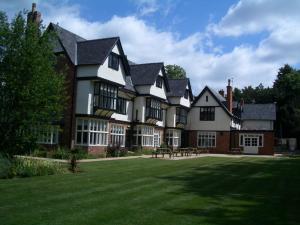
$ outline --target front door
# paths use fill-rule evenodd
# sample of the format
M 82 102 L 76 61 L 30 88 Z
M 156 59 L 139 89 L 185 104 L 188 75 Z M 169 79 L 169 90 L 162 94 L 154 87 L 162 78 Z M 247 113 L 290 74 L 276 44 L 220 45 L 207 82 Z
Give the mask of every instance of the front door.
M 244 153 L 247 154 L 258 154 L 259 138 L 259 136 L 255 135 L 249 135 L 245 137 Z
M 245 146 L 244 149 L 244 153 L 247 154 L 258 154 L 258 147 L 256 146 Z

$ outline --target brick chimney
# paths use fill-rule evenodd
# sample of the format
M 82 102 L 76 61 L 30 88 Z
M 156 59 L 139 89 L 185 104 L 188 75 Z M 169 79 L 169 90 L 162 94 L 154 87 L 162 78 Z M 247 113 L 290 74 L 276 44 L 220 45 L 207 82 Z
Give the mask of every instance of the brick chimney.
M 233 101 L 232 94 L 233 96 L 232 91 L 231 81 L 232 80 L 228 79 L 227 92 L 226 101 L 227 99 L 227 107 L 230 112 L 232 112 L 233 105 Z
M 224 97 L 225 97 L 225 94 L 223 89 L 221 89 L 220 91 L 219 89 L 219 94 Z
M 41 22 L 41 13 L 37 11 L 36 10 L 36 3 L 32 3 L 32 8 L 31 13 L 30 11 L 27 15 L 27 22 L 31 21 L 39 25 Z

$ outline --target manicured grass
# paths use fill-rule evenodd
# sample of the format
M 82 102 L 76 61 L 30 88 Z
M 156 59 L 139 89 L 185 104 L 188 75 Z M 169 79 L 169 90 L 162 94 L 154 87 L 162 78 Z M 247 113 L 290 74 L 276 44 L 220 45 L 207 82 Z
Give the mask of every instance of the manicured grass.
M 236 225 L 246 224 L 261 225 L 277 225 L 300 224 L 300 158 L 281 159 L 245 158 L 239 159 L 214 157 L 176 161 L 169 161 L 153 159 L 138 159 L 100 162 L 81 164 L 82 173 L 74 174 L 68 174 L 6 180 L 0 180 L 0 224 L 6 225 L 15 224 L 30 225 L 41 224 L 58 225 L 91 225 L 95 224 L 116 225 L 188 225 L 203 224 Z

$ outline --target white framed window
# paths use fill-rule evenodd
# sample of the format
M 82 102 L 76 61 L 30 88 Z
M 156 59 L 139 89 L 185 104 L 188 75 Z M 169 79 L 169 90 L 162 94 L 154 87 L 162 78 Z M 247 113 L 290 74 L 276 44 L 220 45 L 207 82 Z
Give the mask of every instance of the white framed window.
M 197 146 L 200 147 L 216 147 L 216 132 L 206 132 L 198 131 L 197 136 Z
M 159 131 L 155 131 L 154 136 L 154 147 L 160 147 L 161 143 L 161 132 Z
M 93 119 L 91 119 L 77 118 L 76 123 L 76 143 L 77 145 L 90 146 L 107 146 L 108 142 L 108 122 L 103 120 Z
M 39 144 L 49 144 L 51 145 L 58 144 L 59 128 L 59 126 L 50 125 L 48 126 L 39 126 L 35 128 L 34 127 L 34 132 L 36 132 L 37 142 Z
M 168 146 L 172 146 L 176 147 L 181 145 L 181 131 L 179 130 L 173 129 L 170 129 L 166 130 L 166 142 Z
M 153 148 L 154 134 L 154 128 L 150 126 L 137 126 L 134 128 L 133 137 L 133 145 L 138 146 L 152 146 Z
M 110 134 L 110 144 L 114 146 L 126 147 L 125 146 L 125 130 L 124 126 L 115 124 L 113 124 L 111 125 Z
M 243 133 L 245 134 L 239 134 L 239 145 L 242 147 L 247 146 L 259 147 L 263 147 L 263 141 L 264 135 L 262 134 L 247 134 Z

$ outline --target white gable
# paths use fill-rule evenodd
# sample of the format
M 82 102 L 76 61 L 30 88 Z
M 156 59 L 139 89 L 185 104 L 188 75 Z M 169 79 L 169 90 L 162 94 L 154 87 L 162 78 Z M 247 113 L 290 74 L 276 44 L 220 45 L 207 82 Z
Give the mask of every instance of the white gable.
M 195 106 L 220 106 L 220 105 L 216 100 L 207 89 L 204 93 L 198 100 L 195 104 Z

